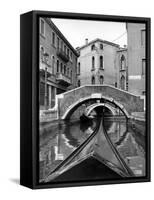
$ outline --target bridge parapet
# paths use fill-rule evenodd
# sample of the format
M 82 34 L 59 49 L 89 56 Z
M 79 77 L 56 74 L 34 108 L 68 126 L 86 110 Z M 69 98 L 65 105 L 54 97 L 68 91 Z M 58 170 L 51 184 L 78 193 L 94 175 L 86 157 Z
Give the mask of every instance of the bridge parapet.
M 112 103 L 113 102 L 122 109 L 124 109 L 130 116 L 132 112 L 143 112 L 144 104 L 144 100 L 139 97 L 141 96 L 137 96 L 126 91 L 118 89 L 114 87 L 107 85 L 85 85 L 66 92 L 57 96 L 57 100 L 59 113 L 59 117 L 63 119 L 67 118 L 67 116 L 71 110 L 76 108 L 77 107 L 82 103 L 91 99 L 105 99 L 110 102 Z

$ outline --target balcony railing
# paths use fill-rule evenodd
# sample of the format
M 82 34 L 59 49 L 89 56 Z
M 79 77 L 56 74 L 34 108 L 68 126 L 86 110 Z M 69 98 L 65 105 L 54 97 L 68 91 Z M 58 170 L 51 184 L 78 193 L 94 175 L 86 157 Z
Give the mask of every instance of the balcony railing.
M 51 68 L 49 67 L 51 66 L 45 63 L 40 63 L 40 75 L 44 77 L 45 77 L 45 73 L 47 77 L 47 78 L 51 76 L 51 73 L 49 69 L 47 68 Z
M 71 85 L 71 79 L 65 75 L 61 73 L 57 73 L 56 76 L 56 81 L 57 79 L 58 83 L 65 85 L 69 86 L 67 85 Z
M 69 61 L 69 57 L 62 49 L 58 49 L 57 52 L 57 56 L 59 56 L 64 62 L 68 62 Z

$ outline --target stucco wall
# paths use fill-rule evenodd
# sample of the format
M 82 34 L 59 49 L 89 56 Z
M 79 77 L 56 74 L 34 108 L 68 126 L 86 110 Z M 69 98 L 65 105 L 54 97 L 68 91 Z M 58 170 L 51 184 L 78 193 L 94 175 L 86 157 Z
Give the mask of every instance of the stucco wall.
M 128 40 L 128 63 L 129 85 L 129 91 L 135 94 L 142 95 L 143 91 L 145 91 L 145 76 L 142 75 L 142 59 L 145 59 L 145 48 L 146 44 L 142 45 L 141 40 L 141 30 L 145 30 L 145 24 L 133 23 L 129 23 L 127 24 Z M 144 42 L 145 44 L 145 41 Z
M 80 56 L 78 59 L 78 63 L 80 63 L 80 74 L 77 78 L 81 81 L 81 85 L 91 84 L 91 79 L 94 74 L 95 77 L 95 84 L 99 84 L 100 83 L 99 80 L 100 75 L 103 75 L 104 79 L 104 84 L 106 84 L 113 85 L 114 87 L 117 78 L 116 75 L 116 67 L 117 69 L 116 62 L 116 53 L 118 49 L 118 47 L 107 44 L 98 41 L 94 43 L 96 47 L 96 50 L 91 50 L 91 46 L 92 44 L 87 46 L 80 50 Z M 100 56 L 103 56 L 103 60 L 104 70 L 99 70 L 100 66 L 100 62 L 99 60 Z M 93 55 L 95 58 L 95 70 L 91 70 L 92 68 L 92 59 Z M 102 51 L 99 47 L 100 43 L 104 44 L 103 45 L 103 48 Z

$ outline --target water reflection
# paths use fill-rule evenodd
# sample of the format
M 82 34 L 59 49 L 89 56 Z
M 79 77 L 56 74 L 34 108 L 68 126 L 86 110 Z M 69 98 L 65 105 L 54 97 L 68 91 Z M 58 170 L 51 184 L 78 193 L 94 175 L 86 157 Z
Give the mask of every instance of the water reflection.
M 92 134 L 97 125 L 98 119 L 85 123 L 75 122 L 77 123 L 66 122 L 60 125 L 48 125 L 48 127 L 44 127 L 42 134 L 40 137 L 40 181 L 43 181 L 45 177 L 46 177 L 63 161 L 81 144 Z M 139 133 L 137 129 L 134 130 L 130 125 L 126 123 L 126 121 L 119 119 L 120 120 L 105 119 L 105 128 L 111 140 L 118 151 L 127 164 L 132 170 L 136 176 L 145 176 L 145 142 L 144 133 Z
M 135 175 L 138 176 L 145 176 L 145 139 L 143 133 L 140 133 L 140 138 L 142 138 L 139 143 L 137 132 L 132 129 L 126 122 L 118 121 L 114 122 L 110 121 L 106 121 L 105 126 L 106 126 L 110 128 L 106 128 L 107 131 L 110 138 L 120 154 L 127 164 L 132 170 Z

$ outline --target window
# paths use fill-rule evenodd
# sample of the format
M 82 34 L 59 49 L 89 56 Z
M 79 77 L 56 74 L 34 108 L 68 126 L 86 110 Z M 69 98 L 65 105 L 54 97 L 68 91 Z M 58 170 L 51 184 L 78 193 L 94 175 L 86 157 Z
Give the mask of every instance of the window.
M 55 46 L 55 34 L 56 33 L 52 32 L 52 45 Z
M 92 80 L 91 81 L 94 86 L 95 83 L 95 78 L 96 77 L 92 76 Z
M 59 41 L 60 41 L 58 37 L 57 38 L 57 49 L 59 49 Z
M 104 80 L 104 78 L 101 74 L 100 79 L 100 84 L 103 84 Z
M 64 52 L 66 55 L 66 45 L 64 45 Z
M 81 83 L 79 79 L 78 82 L 78 87 L 80 87 Z
M 92 70 L 96 69 L 95 68 L 95 57 L 93 55 L 92 60 Z
M 49 61 L 49 54 L 47 52 L 43 54 L 43 60 L 47 65 Z
M 61 62 L 60 69 L 61 73 L 63 73 L 63 64 Z
M 61 50 L 63 50 L 63 41 L 61 41 Z
M 94 43 L 91 47 L 92 52 L 94 49 L 95 51 L 95 45 Z
M 40 22 L 40 32 L 44 37 L 45 35 L 45 23 L 43 19 L 41 19 Z
M 69 68 L 67 68 L 67 76 L 69 76 Z
M 52 74 L 54 74 L 54 64 L 55 60 L 54 56 L 52 56 Z
M 40 58 L 42 62 L 44 58 L 44 47 L 41 46 L 40 53 Z
M 144 46 L 145 46 L 145 30 L 141 30 L 141 45 Z
M 67 55 L 69 58 L 69 49 L 67 49 Z
M 121 70 L 124 70 L 126 66 L 125 67 L 126 63 L 125 56 L 123 54 L 121 57 L 120 63 L 121 61 L 121 68 L 120 66 Z
M 117 82 L 115 82 L 115 86 L 117 89 Z
M 72 51 L 70 54 L 70 59 L 72 62 Z
M 57 73 L 59 73 L 59 60 L 57 60 Z
M 66 76 L 66 66 L 64 64 L 64 73 Z
M 100 44 L 100 49 L 103 50 L 103 44 Z
M 80 61 L 78 64 L 77 74 L 80 75 Z
M 103 60 L 103 56 L 100 56 L 100 69 L 104 69 Z
M 145 75 L 145 71 L 146 59 L 142 59 L 142 75 Z

